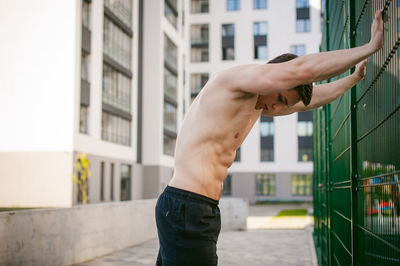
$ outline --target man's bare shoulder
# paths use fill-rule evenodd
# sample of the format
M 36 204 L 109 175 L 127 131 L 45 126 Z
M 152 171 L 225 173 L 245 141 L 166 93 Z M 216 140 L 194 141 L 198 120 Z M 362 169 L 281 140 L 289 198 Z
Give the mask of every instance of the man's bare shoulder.
M 214 77 L 209 80 L 204 87 L 201 93 L 204 94 L 203 98 L 208 100 L 215 101 L 219 101 L 220 104 L 228 104 L 228 102 L 235 103 L 250 100 L 257 97 L 258 95 L 253 93 L 247 92 L 240 89 L 233 79 L 235 78 L 234 73 L 240 69 L 243 69 L 244 66 L 240 66 L 236 69 L 232 68 L 221 72 Z

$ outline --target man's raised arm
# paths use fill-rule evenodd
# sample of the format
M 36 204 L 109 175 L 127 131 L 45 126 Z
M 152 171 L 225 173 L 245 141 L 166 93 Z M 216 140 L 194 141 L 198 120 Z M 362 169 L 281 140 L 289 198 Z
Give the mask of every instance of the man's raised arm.
M 263 110 L 262 115 L 269 116 L 278 116 L 291 114 L 295 112 L 301 112 L 311 110 L 327 104 L 333 101 L 342 95 L 354 86 L 360 81 L 363 80 L 366 73 L 366 66 L 367 60 L 365 59 L 357 65 L 355 71 L 350 75 L 340 79 L 333 82 L 317 85 L 314 86 L 313 91 L 313 95 L 310 104 L 306 106 L 301 101 L 294 105 L 288 108 L 284 108 L 277 112 L 267 110 Z
M 376 12 L 371 28 L 371 40 L 366 44 L 362 46 L 353 48 L 319 53 L 302 56 L 286 62 L 277 64 L 248 65 L 232 68 L 221 73 L 222 78 L 224 83 L 236 90 L 250 93 L 263 95 L 272 93 L 281 92 L 295 87 L 301 84 L 308 84 L 313 82 L 331 78 L 345 72 L 356 64 L 377 51 L 383 46 L 383 30 L 382 9 Z

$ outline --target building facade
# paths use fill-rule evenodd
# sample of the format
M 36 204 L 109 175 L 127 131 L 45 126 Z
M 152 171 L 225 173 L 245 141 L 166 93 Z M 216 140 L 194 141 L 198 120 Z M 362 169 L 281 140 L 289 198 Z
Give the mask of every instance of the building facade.
M 0 159 L 0 206 L 65 207 L 84 202 L 86 195 L 88 203 L 154 198 L 161 192 L 172 176 L 174 146 L 185 103 L 183 99 L 183 67 L 185 48 L 182 21 L 182 1 L 172 0 L 143 1 L 136 0 L 78 0 L 74 1 L 21 1 L 1 3 L 0 30 L 4 37 L 1 67 L 2 90 L 1 119 L 6 130 L 1 132 Z M 88 162 L 88 182 L 84 182 L 83 171 Z
M 34 1 L 23 0 L 0 2 L 0 33 L 3 37 L 0 52 L 0 79 L 2 83 L 0 90 L 0 119 L 5 130 L 0 131 L 0 206 L 29 207 L 65 207 L 86 202 L 94 203 L 157 197 L 172 178 L 175 141 L 185 113 L 193 99 L 211 76 L 234 65 L 250 63 L 264 63 L 276 55 L 290 51 L 300 55 L 318 51 L 320 25 L 319 5 L 316 1 L 240 0 L 209 1 L 203 0 L 116 0 Z M 262 117 L 239 150 L 225 183 L 224 195 L 248 197 L 252 202 L 268 199 L 310 199 L 312 166 L 310 148 L 312 129 L 311 116 L 306 113 L 282 117 Z
M 227 0 L 223 1 L 201 0 L 191 0 L 189 4 L 188 30 L 190 35 L 189 72 L 191 99 L 195 97 L 209 78 L 224 69 L 243 64 L 262 64 L 281 54 L 290 52 L 299 55 L 319 52 L 320 35 L 320 2 L 316 0 L 293 0 L 289 1 L 267 0 Z M 234 164 L 230 167 L 228 176 L 225 181 L 223 195 L 249 198 L 250 202 L 265 201 L 312 200 L 311 177 L 313 168 L 312 159 L 312 118 L 311 111 L 282 117 L 261 117 L 237 152 Z

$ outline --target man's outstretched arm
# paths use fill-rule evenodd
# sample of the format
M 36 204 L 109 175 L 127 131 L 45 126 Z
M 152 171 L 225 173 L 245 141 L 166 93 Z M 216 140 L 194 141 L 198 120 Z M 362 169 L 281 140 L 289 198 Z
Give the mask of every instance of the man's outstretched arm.
M 221 84 L 227 85 L 235 90 L 250 93 L 262 95 L 279 92 L 293 88 L 301 84 L 308 84 L 313 82 L 331 78 L 345 72 L 356 64 L 377 51 L 383 46 L 383 32 L 382 9 L 376 12 L 371 28 L 371 40 L 366 44 L 362 46 L 354 48 L 313 54 L 302 56 L 284 63 L 274 64 L 252 65 L 246 65 L 237 67 L 224 71 L 221 75 Z
M 301 101 L 294 105 L 290 107 L 279 110 L 281 111 L 276 112 L 264 110 L 262 115 L 271 116 L 278 116 L 291 114 L 295 112 L 301 112 L 311 110 L 327 104 L 333 101 L 342 95 L 364 78 L 366 71 L 366 66 L 367 60 L 362 60 L 356 67 L 355 71 L 350 75 L 336 81 L 319 85 L 315 85 L 313 89 L 313 95 L 310 104 L 306 106 Z

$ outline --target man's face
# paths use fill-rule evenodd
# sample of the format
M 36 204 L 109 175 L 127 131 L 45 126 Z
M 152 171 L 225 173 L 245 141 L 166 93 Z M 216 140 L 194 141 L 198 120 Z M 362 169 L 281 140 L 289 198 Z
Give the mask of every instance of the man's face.
M 263 109 L 270 112 L 277 112 L 281 110 L 282 109 L 287 108 L 294 105 L 301 100 L 299 95 L 297 91 L 293 89 L 279 93 L 275 93 L 266 95 L 259 95 L 256 105 L 256 109 Z

